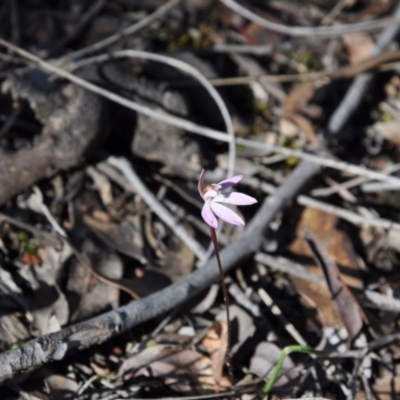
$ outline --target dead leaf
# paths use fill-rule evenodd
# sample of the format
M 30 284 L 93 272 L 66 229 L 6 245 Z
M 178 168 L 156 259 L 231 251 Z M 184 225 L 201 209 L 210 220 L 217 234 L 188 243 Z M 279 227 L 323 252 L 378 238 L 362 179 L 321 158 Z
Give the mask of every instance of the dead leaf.
M 253 318 L 244 309 L 240 307 L 235 304 L 229 306 L 229 308 L 231 323 L 233 329 L 237 328 L 237 331 L 232 335 L 237 337 L 237 342 L 232 344 L 232 353 L 234 354 L 248 339 L 252 337 L 256 329 L 255 327 Z M 215 317 L 219 321 L 226 321 L 226 310 L 224 309 Z
M 192 250 L 180 240 L 174 239 L 170 241 L 163 264 L 162 272 L 168 276 L 174 282 L 178 281 L 189 274 L 193 269 L 195 261 L 195 256 Z M 189 233 L 194 234 L 193 229 L 188 225 L 184 227 L 186 227 Z
M 296 237 L 289 248 L 293 254 L 293 258 L 302 258 L 302 264 L 306 266 L 308 270 L 323 277 L 322 269 L 314 263 L 312 254 L 308 246 L 304 240 L 304 233 L 306 230 L 311 232 L 319 238 L 324 244 L 328 252 L 341 271 L 344 284 L 348 285 L 355 288 L 362 289 L 363 285 L 359 268 L 359 264 L 358 257 L 352 245 L 352 241 L 346 232 L 337 228 L 338 218 L 332 215 L 312 208 L 307 208 L 302 211 L 301 217 L 296 230 Z M 341 326 L 342 322 L 333 304 L 331 294 L 327 288 L 317 283 L 308 281 L 298 278 L 291 278 L 298 291 L 302 292 L 318 305 L 325 318 L 327 326 Z
M 392 400 L 400 397 L 400 377 L 396 376 L 392 376 L 388 377 L 378 378 L 372 387 L 374 394 L 379 400 Z M 364 393 L 356 393 L 356 400 L 364 400 L 365 398 Z
M 256 23 L 252 22 L 249 22 L 240 29 L 239 28 L 239 33 L 245 38 L 248 44 L 261 45 L 267 43 L 271 45 L 275 44 L 279 42 L 281 38 L 280 34 L 272 31 L 267 30 Z M 272 22 L 278 23 L 282 23 L 282 20 L 276 17 L 276 15 L 270 14 L 258 8 L 255 11 L 259 16 L 268 20 Z
M 289 122 L 296 127 L 299 132 L 302 132 L 309 143 L 314 143 L 317 139 L 316 133 L 311 121 L 310 118 L 320 118 L 322 115 L 322 110 L 320 107 L 310 103 L 310 102 L 314 95 L 316 88 L 316 83 L 311 82 L 295 85 L 293 86 L 286 99 L 283 106 L 283 113 L 282 118 L 287 126 Z
M 137 353 L 130 356 L 123 362 L 119 370 L 118 375 L 122 376 L 129 372 L 133 372 L 137 370 L 143 366 L 151 364 L 152 362 L 165 357 L 171 354 L 172 352 L 177 351 L 177 348 L 172 345 L 166 344 L 158 344 L 146 348 Z
M 167 385 L 180 392 L 191 392 L 197 393 L 204 389 L 214 388 L 216 383 L 213 375 L 212 364 L 210 359 L 194 350 L 185 348 L 181 346 L 167 345 L 162 344 L 149 347 L 131 357 L 122 364 L 119 373 L 120 376 L 125 375 L 129 372 L 134 376 L 138 377 L 140 376 L 156 378 L 162 378 Z
M 70 255 L 69 250 L 65 245 L 60 253 L 53 248 L 49 246 L 38 250 L 38 255 L 42 260 L 41 266 L 35 267 L 29 267 L 21 269 L 21 273 L 28 279 L 34 291 L 34 303 L 32 311 L 33 317 L 31 332 L 38 336 L 40 336 L 58 331 L 64 325 L 68 322 L 69 316 L 69 306 L 65 296 L 58 284 L 58 276 L 63 265 Z
M 228 330 L 226 322 L 215 321 L 207 331 L 201 342 L 201 343 L 210 355 L 211 361 L 211 366 L 215 382 L 217 386 L 215 391 L 218 392 L 221 387 L 229 387 L 229 379 L 223 379 L 223 370 L 226 358 L 227 342 L 228 338 L 227 333 Z
M 355 64 L 360 62 L 371 57 L 372 52 L 375 44 L 372 38 L 368 33 L 363 32 L 354 33 L 343 35 L 343 42 L 348 56 L 349 64 Z
M 378 122 L 373 125 L 373 131 L 380 135 L 381 136 L 390 143 L 397 146 L 400 145 L 400 124 L 398 120 L 391 120 L 393 121 L 383 122 Z
M 42 262 L 41 258 L 35 253 L 36 254 L 28 253 L 23 253 L 21 256 L 21 262 L 32 266 L 41 266 Z
M 97 169 L 91 166 L 86 168 L 86 172 L 92 179 L 96 188 L 98 191 L 103 204 L 106 206 L 111 205 L 113 202 L 112 186 L 110 180 L 103 174 Z
M 79 384 L 77 383 L 75 379 L 67 375 L 53 374 L 46 377 L 44 382 L 47 388 L 48 393 L 50 394 L 51 398 L 58 399 L 68 399 L 72 398 L 76 395 L 79 388 Z
M 315 235 L 306 231 L 305 238 L 317 257 L 320 261 L 320 265 L 324 273 L 332 298 L 334 305 L 339 316 L 347 330 L 349 338 L 351 342 L 357 337 L 359 336 L 363 326 L 363 313 L 356 300 L 348 288 L 342 281 L 340 272 L 335 263 L 320 241 Z

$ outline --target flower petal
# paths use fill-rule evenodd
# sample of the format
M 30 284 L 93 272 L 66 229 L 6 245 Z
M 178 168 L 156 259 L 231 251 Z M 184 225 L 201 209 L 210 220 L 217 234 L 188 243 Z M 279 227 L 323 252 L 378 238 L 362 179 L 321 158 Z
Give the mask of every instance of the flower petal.
M 198 186 L 198 190 L 200 194 L 201 197 L 203 197 L 204 181 L 204 177 L 205 171 L 206 170 L 202 169 L 199 177 Z
M 210 207 L 210 203 L 205 203 L 202 209 L 201 214 L 205 222 L 211 227 L 215 229 L 217 229 L 218 225 L 218 223 L 217 219 L 213 213 L 213 212 Z
M 218 183 L 219 187 L 220 185 L 220 190 L 224 190 L 238 183 L 243 177 L 243 175 L 237 175 L 230 178 L 224 180 Z
M 213 201 L 225 203 L 242 206 L 245 205 L 249 205 L 257 203 L 257 200 L 254 198 L 245 194 L 238 192 L 234 192 L 217 196 L 216 196 Z
M 225 206 L 218 203 L 214 201 L 211 201 L 210 204 L 211 209 L 215 214 L 216 215 L 223 220 L 234 225 L 239 225 L 244 226 L 245 224 L 241 217 L 238 215 L 233 211 Z

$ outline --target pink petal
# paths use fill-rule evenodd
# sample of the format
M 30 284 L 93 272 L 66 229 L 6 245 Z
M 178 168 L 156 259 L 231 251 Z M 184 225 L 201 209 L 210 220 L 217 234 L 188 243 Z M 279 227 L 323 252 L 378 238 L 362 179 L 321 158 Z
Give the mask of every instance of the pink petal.
M 249 205 L 257 203 L 257 200 L 254 198 L 245 194 L 237 192 L 233 192 L 228 194 L 217 196 L 213 201 L 220 202 L 241 206 L 245 205 Z
M 217 184 L 221 186 L 221 189 L 219 190 L 224 190 L 238 183 L 243 177 L 243 175 L 237 175 L 222 181 Z
M 205 171 L 206 170 L 202 169 L 199 178 L 198 185 L 198 189 L 201 197 L 203 197 L 204 181 L 204 177 Z
M 209 203 L 205 203 L 202 209 L 201 214 L 205 222 L 211 227 L 215 229 L 217 229 L 218 225 L 218 222 L 210 207 L 210 205 Z
M 215 214 L 216 215 L 223 220 L 234 225 L 239 225 L 244 226 L 245 224 L 241 217 L 235 213 L 235 212 L 228 208 L 214 201 L 213 200 L 210 204 L 211 209 Z

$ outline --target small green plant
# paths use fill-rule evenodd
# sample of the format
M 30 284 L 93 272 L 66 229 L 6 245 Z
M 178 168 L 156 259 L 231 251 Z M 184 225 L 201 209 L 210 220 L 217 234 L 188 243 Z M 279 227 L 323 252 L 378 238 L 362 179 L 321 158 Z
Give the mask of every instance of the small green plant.
M 297 345 L 292 345 L 284 348 L 272 373 L 270 378 L 262 389 L 260 394 L 258 397 L 259 400 L 264 399 L 270 392 L 279 375 L 279 373 L 282 368 L 285 359 L 290 353 L 297 352 L 309 354 L 321 356 L 326 354 L 325 352 L 317 351 L 312 348 L 307 346 Z

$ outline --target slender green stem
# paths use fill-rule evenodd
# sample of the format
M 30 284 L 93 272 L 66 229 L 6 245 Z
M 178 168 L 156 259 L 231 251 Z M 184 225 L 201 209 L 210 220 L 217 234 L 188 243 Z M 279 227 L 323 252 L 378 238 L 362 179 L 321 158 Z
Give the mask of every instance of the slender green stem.
M 263 399 L 271 390 L 278 377 L 280 371 L 283 365 L 286 356 L 293 352 L 299 352 L 308 354 L 321 355 L 325 355 L 325 352 L 317 351 L 312 348 L 307 346 L 297 345 L 292 345 L 284 348 L 282 351 L 269 380 L 265 385 L 262 390 L 258 398 Z
M 215 253 L 219 270 L 220 279 L 220 283 L 221 287 L 226 310 L 227 326 L 227 340 L 226 359 L 226 363 L 228 370 L 228 374 L 232 385 L 234 385 L 234 381 L 232 365 L 231 344 L 231 324 L 229 308 L 230 304 L 229 303 L 228 293 L 225 282 L 224 277 L 221 260 L 220 259 L 217 237 L 215 229 L 210 227 L 212 241 L 214 245 Z

